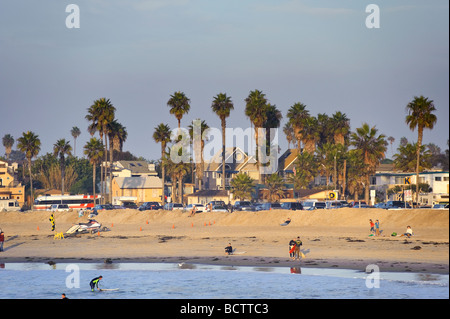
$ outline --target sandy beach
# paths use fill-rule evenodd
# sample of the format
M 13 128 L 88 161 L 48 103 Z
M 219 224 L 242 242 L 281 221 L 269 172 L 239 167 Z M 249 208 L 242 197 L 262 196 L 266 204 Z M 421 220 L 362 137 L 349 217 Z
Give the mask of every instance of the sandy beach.
M 100 212 L 95 219 L 110 230 L 96 234 L 80 234 L 60 240 L 55 239 L 49 222 L 50 212 L 0 212 L 0 227 L 5 233 L 4 251 L 0 253 L 0 263 L 15 262 L 44 262 L 48 263 L 87 262 L 156 262 L 197 263 L 241 266 L 334 267 L 364 270 L 368 264 L 375 264 L 383 271 L 406 271 L 426 273 L 449 273 L 449 211 L 425 209 L 408 210 L 356 209 L 345 208 L 336 210 L 296 211 L 275 210 L 258 212 L 200 213 L 193 217 L 180 211 L 155 211 L 117 210 Z M 55 216 L 56 232 L 65 232 L 74 224 L 87 221 L 87 217 L 79 218 L 77 212 L 56 212 Z M 294 261 L 289 258 L 288 247 L 289 240 L 301 236 L 304 259 Z M 370 236 L 369 219 L 380 221 L 381 237 Z M 407 225 L 411 226 L 415 235 L 410 238 L 390 236 L 393 232 L 404 234 Z M 223 249 L 229 242 L 236 250 L 236 255 L 226 256 Z M 293 221 L 287 226 L 279 226 L 289 217 Z

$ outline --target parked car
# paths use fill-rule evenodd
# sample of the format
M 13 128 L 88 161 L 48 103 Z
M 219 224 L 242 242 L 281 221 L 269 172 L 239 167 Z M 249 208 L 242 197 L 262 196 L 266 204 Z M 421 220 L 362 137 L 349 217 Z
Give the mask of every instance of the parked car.
M 318 201 L 312 200 L 308 200 L 303 202 L 302 201 L 303 210 L 312 210 L 316 209 L 315 207 L 315 203 Z
M 364 201 L 353 201 L 349 203 L 349 207 L 352 207 L 356 205 L 366 205 L 368 204 Z
M 286 203 L 282 203 L 281 206 L 282 209 L 291 210 L 303 210 L 303 205 L 301 203 L 297 202 L 284 202 Z
M 254 206 L 255 210 L 258 211 L 266 210 L 277 209 L 282 209 L 282 207 L 280 203 L 260 203 L 255 205 Z
M 206 209 L 204 205 L 202 204 L 189 204 L 183 209 L 186 211 L 190 213 L 195 205 L 196 211 L 196 213 L 206 212 Z
M 66 204 L 52 204 L 50 209 L 52 213 L 53 212 L 56 212 L 69 211 L 69 206 Z
M 335 209 L 344 207 L 342 202 L 340 201 L 332 201 L 327 203 L 328 205 L 327 209 Z
M 234 210 L 239 211 L 255 211 L 255 208 L 250 201 L 236 201 L 234 205 Z
M 366 204 L 361 202 L 362 203 L 357 203 L 352 206 L 352 208 L 370 208 L 370 206 Z
M 98 211 L 107 210 L 111 210 L 115 208 L 110 204 L 99 204 L 94 206 L 94 210 Z
M 411 206 L 403 201 L 387 201 L 386 204 L 385 209 L 398 209 L 411 208 Z
M 0 200 L 0 211 L 20 211 L 21 209 L 17 200 L 13 200 L 9 199 L 7 200 Z
M 149 210 L 157 210 L 162 209 L 162 206 L 157 202 L 144 202 L 139 208 L 140 211 Z
M 213 204 L 211 212 L 212 211 L 213 212 L 228 212 L 228 211 L 225 205 L 214 205 Z
M 326 209 L 327 207 L 327 206 L 326 202 L 321 201 L 317 201 L 316 203 L 315 201 L 314 207 L 315 205 L 315 209 Z
M 138 209 L 138 207 L 136 203 L 132 202 L 123 202 L 121 207 L 125 209 Z
M 441 204 L 436 204 L 432 206 L 432 209 L 446 209 L 446 205 L 448 209 L 448 203 L 447 205 Z
M 164 206 L 164 210 L 183 210 L 184 208 L 183 204 L 177 203 L 166 203 Z

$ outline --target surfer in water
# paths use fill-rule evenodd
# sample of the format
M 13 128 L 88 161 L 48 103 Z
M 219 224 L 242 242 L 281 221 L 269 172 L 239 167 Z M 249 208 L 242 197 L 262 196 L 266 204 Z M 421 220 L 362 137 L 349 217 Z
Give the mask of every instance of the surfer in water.
M 96 287 L 98 291 L 99 290 L 101 289 L 98 286 L 99 281 L 104 277 L 100 276 L 98 277 L 97 277 L 91 280 L 90 283 L 91 291 L 94 291 L 95 286 Z

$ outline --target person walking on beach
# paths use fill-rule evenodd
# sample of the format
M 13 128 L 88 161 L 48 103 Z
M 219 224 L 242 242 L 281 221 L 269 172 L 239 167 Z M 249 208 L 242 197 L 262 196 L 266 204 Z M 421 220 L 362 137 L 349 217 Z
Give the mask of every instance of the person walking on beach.
M 380 228 L 380 223 L 378 219 L 377 219 L 375 223 L 375 234 L 376 236 L 380 236 L 380 231 L 379 226 Z
M 373 221 L 371 220 L 373 219 L 369 219 L 370 229 L 371 234 L 373 235 L 375 232 L 375 225 Z
M 0 252 L 1 252 L 5 251 L 3 250 L 4 238 L 4 233 L 0 228 Z
M 98 277 L 97 277 L 91 280 L 90 283 L 91 291 L 94 291 L 95 286 L 96 287 L 98 291 L 99 290 L 101 289 L 98 287 L 99 281 L 104 277 L 100 276 Z
M 298 236 L 295 242 L 295 259 L 299 260 L 300 259 L 300 255 L 301 253 L 303 258 L 303 255 L 300 251 L 300 246 L 302 245 L 302 241 L 301 241 L 299 236 Z

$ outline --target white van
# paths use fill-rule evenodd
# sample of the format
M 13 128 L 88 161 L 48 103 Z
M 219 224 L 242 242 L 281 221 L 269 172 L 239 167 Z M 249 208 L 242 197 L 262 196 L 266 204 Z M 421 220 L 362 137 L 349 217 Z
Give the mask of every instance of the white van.
M 67 204 L 53 204 L 50 209 L 51 212 L 57 212 L 68 211 L 70 210 Z
M 0 200 L 0 211 L 6 212 L 7 211 L 20 211 L 20 209 L 21 209 L 17 200 L 11 199 L 8 199 L 4 200 Z

